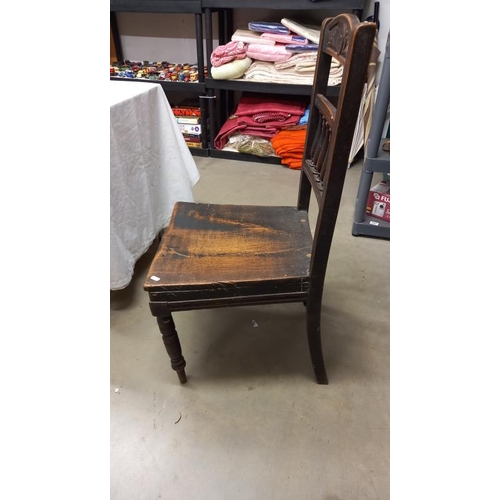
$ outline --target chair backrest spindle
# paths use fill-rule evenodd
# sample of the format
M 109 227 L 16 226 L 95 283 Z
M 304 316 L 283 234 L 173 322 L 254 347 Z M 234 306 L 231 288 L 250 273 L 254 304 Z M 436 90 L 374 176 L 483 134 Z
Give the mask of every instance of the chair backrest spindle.
M 311 189 L 317 198 L 319 209 L 318 219 L 316 224 L 310 270 L 312 283 L 312 287 L 316 285 L 321 296 L 325 272 L 337 217 L 352 143 L 376 32 L 376 23 L 360 22 L 354 14 L 341 14 L 333 18 L 326 18 L 322 24 L 310 110 L 302 168 L 297 209 L 309 210 Z M 343 73 L 339 96 L 336 109 L 326 96 L 332 57 L 343 65 Z

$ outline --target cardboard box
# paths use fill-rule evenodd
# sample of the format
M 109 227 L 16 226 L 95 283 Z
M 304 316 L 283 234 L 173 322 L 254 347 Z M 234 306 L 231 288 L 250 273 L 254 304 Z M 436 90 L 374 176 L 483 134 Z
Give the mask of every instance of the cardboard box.
M 185 98 L 178 104 L 172 107 L 172 111 L 175 116 L 182 117 L 201 117 L 201 111 L 199 102 L 199 98 Z
M 179 124 L 188 124 L 194 125 L 202 123 L 201 122 L 201 118 L 199 117 L 189 116 L 185 116 L 183 117 L 175 117 L 176 122 Z
M 201 124 L 190 125 L 188 124 L 178 123 L 178 126 L 181 132 L 181 133 L 185 134 L 194 135 L 200 135 L 201 133 Z
M 183 134 L 184 140 L 187 142 L 201 142 L 201 136 L 199 135 L 195 135 Z
M 367 202 L 366 213 L 374 217 L 390 222 L 390 183 L 386 181 L 382 181 L 370 189 Z

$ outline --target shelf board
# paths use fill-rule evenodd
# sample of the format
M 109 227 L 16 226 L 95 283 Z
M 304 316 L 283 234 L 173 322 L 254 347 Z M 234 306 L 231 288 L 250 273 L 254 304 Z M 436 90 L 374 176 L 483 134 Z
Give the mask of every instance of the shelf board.
M 155 13 L 202 13 L 201 0 L 110 0 L 110 11 L 115 12 L 132 12 Z
M 215 158 L 234 160 L 241 161 L 246 161 L 264 163 L 274 164 L 281 165 L 281 158 L 273 156 L 271 157 L 261 157 L 256 155 L 224 150 L 210 149 L 209 152 L 209 156 Z
M 122 78 L 118 77 L 110 76 L 110 79 L 114 81 L 129 81 L 141 83 L 152 83 L 161 85 L 164 90 L 172 91 L 193 92 L 205 92 L 205 84 L 198 82 L 175 82 L 169 81 L 153 80 L 134 78 Z
M 364 163 L 364 170 L 368 172 L 390 173 L 390 159 L 388 158 L 379 157 L 375 158 L 371 158 L 367 157 Z M 388 153 L 383 152 L 386 154 Z
M 337 10 L 348 11 L 356 9 L 363 9 L 365 6 L 365 0 L 324 0 L 317 2 L 312 2 L 304 0 L 254 0 L 246 5 L 242 5 L 242 0 L 201 0 L 202 8 L 233 8 L 238 9 L 253 8 L 273 9 L 286 10 Z
M 212 78 L 206 78 L 205 83 L 205 87 L 208 89 L 231 90 L 278 94 L 299 95 L 311 95 L 312 89 L 312 85 L 281 84 L 260 82 L 252 82 L 244 80 L 216 80 Z M 327 92 L 327 96 L 339 96 L 340 86 L 329 86 Z
M 369 215 L 365 215 L 363 221 L 358 223 L 356 222 L 353 223 L 352 232 L 352 236 L 362 236 L 360 235 L 382 238 L 386 239 L 390 239 L 390 222 L 385 221 Z
M 192 156 L 196 156 L 207 157 L 209 156 L 209 151 L 208 149 L 200 148 L 189 148 L 190 153 L 191 151 Z
M 385 139 L 381 139 L 376 157 L 371 157 L 367 156 L 364 163 L 363 167 L 365 171 L 370 172 L 390 173 L 390 153 L 383 150 L 382 145 L 389 139 L 383 138 Z

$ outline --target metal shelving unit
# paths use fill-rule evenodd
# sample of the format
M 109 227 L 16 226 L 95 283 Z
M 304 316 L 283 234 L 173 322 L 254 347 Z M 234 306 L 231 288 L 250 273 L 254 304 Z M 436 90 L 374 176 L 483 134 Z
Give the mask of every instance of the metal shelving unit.
M 207 54 L 211 54 L 213 50 L 212 23 L 212 14 L 218 13 L 219 39 L 219 46 L 229 42 L 234 31 L 233 14 L 234 9 L 267 9 L 284 11 L 282 17 L 287 17 L 289 12 L 296 16 L 298 11 L 305 12 L 307 18 L 307 11 L 318 11 L 323 10 L 331 16 L 341 12 L 352 12 L 361 18 L 366 0 L 323 0 L 319 2 L 313 2 L 305 0 L 254 0 L 245 4 L 238 0 L 201 0 L 206 24 L 206 40 Z M 273 83 L 250 82 L 241 80 L 215 80 L 210 77 L 211 65 L 209 56 L 207 62 L 209 76 L 205 82 L 207 95 L 212 98 L 208 99 L 208 111 L 212 141 L 216 136 L 218 131 L 234 108 L 236 92 L 247 92 L 310 96 L 312 91 L 312 85 L 277 84 Z M 254 155 L 214 149 L 213 142 L 209 144 L 211 157 L 276 164 L 280 164 L 280 159 L 275 157 L 255 157 Z M 338 97 L 340 86 L 328 88 L 327 96 L 332 97 Z
M 199 92 L 202 129 L 202 134 L 201 138 L 202 148 L 189 148 L 192 154 L 196 156 L 209 156 L 207 125 L 208 121 L 205 94 L 204 61 L 202 4 L 200 0 L 110 0 L 110 19 L 113 36 L 116 41 L 116 47 L 118 59 L 123 59 L 123 55 L 120 42 L 120 38 L 116 16 L 116 12 L 159 13 L 193 14 L 196 32 L 196 46 L 199 81 L 191 83 L 133 79 L 125 79 L 128 81 L 154 83 L 161 85 L 165 93 L 170 92 Z M 122 78 L 110 77 L 111 80 L 125 80 Z
M 390 239 L 390 223 L 386 221 L 366 214 L 366 207 L 374 172 L 390 174 L 390 154 L 382 150 L 382 144 L 386 139 L 382 138 L 383 129 L 390 101 L 390 32 L 387 41 L 379 86 L 373 112 L 373 117 L 367 143 L 366 153 L 357 194 L 352 232 L 354 236 L 362 235 Z
M 204 67 L 204 41 L 206 46 L 208 72 L 210 76 L 210 56 L 213 51 L 213 37 L 212 14 L 218 14 L 218 37 L 220 45 L 228 43 L 233 33 L 233 10 L 238 9 L 264 9 L 281 10 L 285 13 L 291 12 L 324 10 L 329 16 L 341 12 L 352 12 L 361 18 L 366 0 L 323 0 L 318 2 L 302 0 L 255 0 L 247 4 L 242 4 L 241 0 L 110 0 L 111 26 L 115 40 L 118 59 L 123 59 L 116 16 L 116 12 L 190 13 L 195 16 L 197 59 L 199 71 L 199 83 L 152 81 L 161 85 L 165 92 L 190 92 L 194 90 L 199 93 L 202 127 L 202 149 L 189 148 L 193 155 L 271 163 L 279 163 L 280 160 L 274 157 L 265 158 L 247 154 L 216 150 L 212 145 L 218 131 L 229 115 L 234 107 L 235 93 L 247 91 L 248 92 L 310 96 L 313 85 L 302 85 L 249 82 L 234 80 L 215 80 L 209 77 L 205 79 L 202 68 Z M 327 95 L 331 97 L 338 97 L 339 87 L 329 87 Z M 205 34 L 203 34 L 203 15 L 205 23 Z M 137 82 L 150 80 L 132 79 Z M 121 79 L 114 76 L 110 79 Z

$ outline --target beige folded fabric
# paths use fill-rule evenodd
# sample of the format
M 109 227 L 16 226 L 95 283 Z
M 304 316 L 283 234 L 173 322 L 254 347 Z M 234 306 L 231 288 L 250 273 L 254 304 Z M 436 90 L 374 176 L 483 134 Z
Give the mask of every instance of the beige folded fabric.
M 297 34 L 306 38 L 312 42 L 318 44 L 320 37 L 320 26 L 314 26 L 306 24 L 299 23 L 297 20 L 293 20 L 288 18 L 281 19 L 281 23 L 292 31 L 292 32 Z
M 233 34 L 231 38 L 232 41 L 240 41 L 246 43 L 258 43 L 262 45 L 267 45 L 271 46 L 275 45 L 275 41 L 269 39 L 261 38 L 260 34 L 254 31 L 241 29 L 237 29 Z
M 312 85 L 314 80 L 314 71 L 307 73 L 302 73 L 293 68 L 278 70 L 275 63 L 259 61 L 254 61 L 245 73 L 243 79 L 248 81 L 273 83 L 292 84 Z M 341 83 L 342 76 L 342 68 L 337 68 L 335 74 L 330 74 L 328 85 L 333 86 Z
M 310 64 L 315 65 L 317 58 L 317 52 L 309 53 L 311 52 L 305 52 L 303 53 L 298 53 L 294 54 L 286 61 L 276 63 L 276 69 L 282 70 L 283 69 L 287 69 L 291 67 L 295 67 L 296 63 L 306 64 Z
M 315 69 L 317 57 L 317 52 L 313 53 L 299 53 L 295 54 L 286 61 L 280 62 L 275 63 L 276 68 L 280 70 L 285 69 L 292 67 L 299 71 L 314 71 Z M 330 74 L 334 69 L 335 70 L 341 67 L 341 65 L 337 60 L 332 59 L 331 65 L 331 69 Z M 334 75 L 336 71 L 333 71 Z

